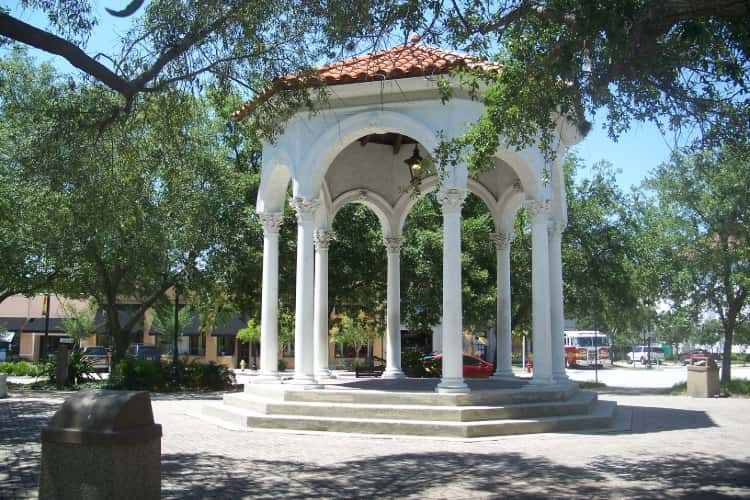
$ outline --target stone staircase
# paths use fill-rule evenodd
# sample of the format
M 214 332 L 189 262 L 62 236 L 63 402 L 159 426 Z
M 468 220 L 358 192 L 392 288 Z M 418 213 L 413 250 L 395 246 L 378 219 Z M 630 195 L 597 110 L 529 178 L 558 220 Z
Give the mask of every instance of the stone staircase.
M 608 427 L 612 422 L 616 406 L 614 402 L 598 401 L 596 393 L 579 390 L 576 384 L 539 387 L 529 385 L 507 388 L 484 387 L 466 394 L 440 394 L 428 391 L 410 391 L 408 381 L 404 390 L 373 390 L 336 386 L 324 389 L 306 390 L 290 385 L 247 384 L 245 392 L 225 395 L 223 401 L 204 405 L 203 415 L 236 425 L 257 428 L 356 433 L 470 438 L 519 434 L 582 430 Z

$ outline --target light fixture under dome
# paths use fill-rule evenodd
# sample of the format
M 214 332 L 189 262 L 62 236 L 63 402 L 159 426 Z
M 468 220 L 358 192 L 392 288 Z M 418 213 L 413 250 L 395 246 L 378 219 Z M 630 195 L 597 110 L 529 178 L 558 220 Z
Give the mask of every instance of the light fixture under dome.
M 411 180 L 412 183 L 419 180 L 418 175 L 422 167 L 421 163 L 423 159 L 420 154 L 419 150 L 418 145 L 415 144 L 414 150 L 411 156 L 403 162 L 408 166 Z

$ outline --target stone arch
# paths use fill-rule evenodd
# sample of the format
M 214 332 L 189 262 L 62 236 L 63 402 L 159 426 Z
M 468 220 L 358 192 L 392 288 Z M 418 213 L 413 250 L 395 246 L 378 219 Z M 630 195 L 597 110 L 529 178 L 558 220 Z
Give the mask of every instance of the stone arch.
M 330 127 L 321 135 L 315 139 L 308 157 L 307 168 L 299 169 L 306 177 L 297 179 L 295 187 L 297 196 L 313 196 L 319 192 L 326 172 L 338 154 L 350 144 L 362 136 L 374 133 L 394 132 L 413 138 L 429 151 L 433 151 L 437 148 L 439 141 L 436 132 L 421 122 L 405 114 L 392 111 L 368 111 L 355 114 Z
M 280 159 L 275 159 L 263 164 L 259 189 L 257 197 L 257 204 L 256 211 L 259 213 L 264 213 L 283 212 L 288 186 L 291 179 L 291 170 L 289 160 L 283 157 Z
M 396 205 L 394 212 L 397 235 L 402 233 L 405 222 L 408 215 L 420 198 L 438 189 L 439 185 L 439 180 L 437 176 L 430 176 L 423 180 L 420 185 L 420 196 L 416 197 L 406 192 L 399 200 Z M 492 194 L 484 185 L 473 179 L 469 178 L 467 184 L 468 191 L 480 198 L 484 203 L 492 216 L 494 224 L 497 228 L 498 221 L 496 216 L 497 212 L 497 202 Z
M 394 217 L 392 208 L 385 199 L 376 193 L 366 189 L 355 189 L 344 193 L 339 196 L 333 201 L 327 226 L 331 227 L 334 219 L 339 210 L 349 203 L 358 203 L 368 207 L 378 217 L 384 237 L 393 236 L 399 234 L 394 232 L 395 228 L 393 224 Z
M 524 190 L 530 198 L 537 198 L 544 190 L 541 179 L 544 162 L 543 154 L 535 148 L 527 148 L 523 150 L 502 149 L 496 152 L 494 156 L 505 162 L 511 167 L 518 177 Z

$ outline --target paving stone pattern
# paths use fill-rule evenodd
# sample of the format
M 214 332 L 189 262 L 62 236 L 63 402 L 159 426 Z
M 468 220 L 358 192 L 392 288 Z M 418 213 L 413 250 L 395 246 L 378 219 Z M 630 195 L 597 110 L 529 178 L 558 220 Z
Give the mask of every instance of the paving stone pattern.
M 750 498 L 750 435 L 747 417 L 750 413 L 750 399 L 692 399 L 685 397 L 602 394 L 602 399 L 615 399 L 619 406 L 616 422 L 607 432 L 549 434 L 495 438 L 470 441 L 233 429 L 197 418 L 207 396 L 153 396 L 155 420 L 163 425 L 162 460 L 162 498 L 169 498 L 450 498 Z M 54 395 L 29 396 L 0 400 L 0 498 L 34 498 L 37 489 L 40 446 L 39 431 L 63 399 Z

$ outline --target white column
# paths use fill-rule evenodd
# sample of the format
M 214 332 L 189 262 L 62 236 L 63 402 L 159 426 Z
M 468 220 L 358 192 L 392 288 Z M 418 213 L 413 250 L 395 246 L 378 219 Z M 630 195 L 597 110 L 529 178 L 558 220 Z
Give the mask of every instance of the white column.
M 463 377 L 463 346 L 462 305 L 461 252 L 461 208 L 466 195 L 466 190 L 462 189 L 451 188 L 441 190 L 438 194 L 437 198 L 442 207 L 444 227 L 443 254 L 443 336 L 442 379 L 437 388 L 438 392 L 458 393 L 469 392 L 469 388 L 465 383 Z
M 386 367 L 382 377 L 392 379 L 405 377 L 401 369 L 400 298 L 400 252 L 402 237 L 385 237 L 384 241 L 387 251 L 387 334 Z
M 295 345 L 295 373 L 292 383 L 304 385 L 317 385 L 314 376 L 314 341 L 313 336 L 314 314 L 314 246 L 313 242 L 314 224 L 314 215 L 320 203 L 316 200 L 311 200 L 299 197 L 294 197 L 291 203 L 297 214 L 298 227 L 296 273 Z
M 524 206 L 530 214 L 532 229 L 532 323 L 533 373 L 532 384 L 550 384 L 554 382 L 552 375 L 551 355 L 550 319 L 549 262 L 548 222 L 549 221 L 550 205 L 548 200 L 527 200 Z
M 278 262 L 279 254 L 278 247 L 280 226 L 284 216 L 280 213 L 260 214 L 264 234 L 263 253 L 261 321 L 260 368 L 259 376 L 255 378 L 253 382 L 273 382 L 279 380 L 278 371 Z
M 497 347 L 496 360 L 496 370 L 492 378 L 499 379 L 512 377 L 512 347 L 511 324 L 511 293 L 510 270 L 510 251 L 513 234 L 508 232 L 498 232 L 493 235 L 496 247 L 497 265 L 497 313 L 496 342 Z
M 333 231 L 317 230 L 314 235 L 315 249 L 315 281 L 314 290 L 315 294 L 314 315 L 314 374 L 317 379 L 332 377 L 329 366 L 328 307 L 328 251 L 330 243 L 333 238 Z
M 552 220 L 549 225 L 550 292 L 550 314 L 551 336 L 552 376 L 559 382 L 565 382 L 569 380 L 565 372 L 564 355 L 564 342 L 563 338 L 564 322 L 563 295 L 562 259 L 561 248 L 561 240 L 565 225 L 558 221 Z

